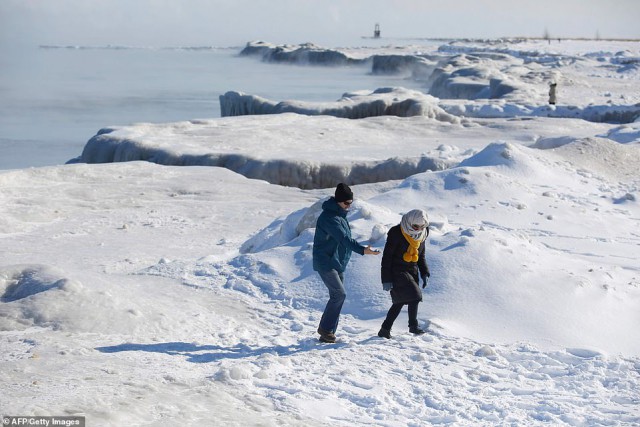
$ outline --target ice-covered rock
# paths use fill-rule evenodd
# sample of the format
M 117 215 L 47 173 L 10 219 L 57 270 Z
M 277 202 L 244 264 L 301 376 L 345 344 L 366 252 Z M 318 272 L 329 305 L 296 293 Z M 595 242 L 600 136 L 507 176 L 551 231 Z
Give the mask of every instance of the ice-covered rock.
M 581 60 L 580 56 L 554 52 L 544 52 L 540 50 L 524 48 L 518 49 L 518 43 L 513 43 L 512 40 L 505 43 L 505 40 L 495 40 L 491 41 L 487 40 L 480 41 L 458 40 L 439 47 L 438 52 L 444 54 L 467 54 L 477 56 L 483 56 L 489 58 L 498 58 L 500 55 L 518 58 L 525 63 L 535 63 L 551 65 L 558 64 L 569 65 Z
M 516 91 L 526 92 L 529 88 L 525 81 L 517 79 L 521 73 L 529 72 L 529 70 L 521 69 L 522 61 L 507 55 L 495 55 L 464 55 L 456 56 L 445 61 L 436 68 L 431 78 L 430 94 L 443 99 L 465 99 L 469 100 L 487 98 L 491 99 L 504 98 Z
M 410 76 L 413 80 L 422 81 L 426 81 L 430 79 L 437 64 L 439 58 L 432 55 L 385 55 L 381 54 L 372 56 L 372 74 L 377 75 L 405 75 Z
M 82 285 L 78 282 L 70 279 L 63 276 L 63 273 L 52 267 L 41 265 L 19 265 L 0 268 L 0 288 L 2 302 L 11 302 L 20 300 L 41 293 L 55 290 L 72 291 L 82 289 Z
M 309 189 L 332 187 L 337 182 L 364 183 L 401 179 L 413 174 L 430 170 L 441 170 L 457 163 L 455 159 L 436 150 L 425 152 L 425 148 L 415 143 L 415 138 L 421 138 L 425 131 L 425 126 L 459 127 L 420 116 L 401 122 L 395 117 L 375 117 L 364 120 L 346 120 L 328 116 L 307 116 L 286 113 L 273 116 L 235 117 L 206 121 L 181 122 L 165 124 L 140 124 L 102 131 L 88 141 L 80 159 L 86 163 L 103 163 L 133 161 L 148 161 L 163 165 L 223 167 L 250 178 L 263 180 L 276 184 Z M 395 130 L 399 125 L 405 136 L 399 140 Z M 273 144 L 277 144 L 278 150 L 273 150 Z M 359 137 L 354 139 L 355 128 Z M 352 154 L 357 151 L 361 153 L 356 156 Z M 388 141 L 395 141 L 391 147 Z
M 597 123 L 616 123 L 625 124 L 632 123 L 640 117 L 640 104 L 632 105 L 617 105 L 613 104 L 599 105 L 591 105 L 583 107 L 574 105 L 536 105 L 525 103 L 511 102 L 501 99 L 486 102 L 478 101 L 462 103 L 456 102 L 440 101 L 439 106 L 448 113 L 461 117 L 476 118 L 495 118 L 528 117 L 571 118 L 584 120 Z M 457 86 L 472 92 L 477 87 L 472 84 Z M 496 90 L 502 90 L 499 85 Z
M 403 117 L 424 116 L 448 123 L 460 123 L 460 118 L 446 112 L 438 106 L 438 100 L 432 96 L 416 91 L 403 88 L 380 88 L 374 91 L 361 91 L 344 94 L 338 101 L 331 103 L 292 101 L 276 102 L 257 96 L 231 91 L 220 96 L 221 113 L 223 117 L 232 116 L 288 113 L 294 113 L 308 115 L 326 115 L 343 118 L 356 119 L 387 115 Z
M 344 53 L 334 49 L 329 49 L 323 48 L 312 43 L 308 43 L 297 45 L 275 45 L 261 41 L 248 42 L 246 46 L 240 53 L 240 55 L 247 56 L 257 56 L 266 62 L 293 63 L 303 65 L 339 66 L 346 65 L 358 65 L 364 63 L 365 60 L 350 57 Z

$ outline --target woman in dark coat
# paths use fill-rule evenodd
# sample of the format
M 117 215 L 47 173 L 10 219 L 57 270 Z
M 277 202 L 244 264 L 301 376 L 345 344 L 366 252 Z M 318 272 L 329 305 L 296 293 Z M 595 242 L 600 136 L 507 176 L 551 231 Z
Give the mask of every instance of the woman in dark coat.
M 429 224 L 427 214 L 423 210 L 415 209 L 403 215 L 401 223 L 389 230 L 383 254 L 381 269 L 381 277 L 384 290 L 390 290 L 393 305 L 389 310 L 380 330 L 378 336 L 391 339 L 390 331 L 403 306 L 408 304 L 409 324 L 409 331 L 417 335 L 425 333 L 418 325 L 417 315 L 419 302 L 422 301 L 422 293 L 418 283 L 421 276 L 424 288 L 430 275 L 425 256 L 425 241 L 429 233 Z

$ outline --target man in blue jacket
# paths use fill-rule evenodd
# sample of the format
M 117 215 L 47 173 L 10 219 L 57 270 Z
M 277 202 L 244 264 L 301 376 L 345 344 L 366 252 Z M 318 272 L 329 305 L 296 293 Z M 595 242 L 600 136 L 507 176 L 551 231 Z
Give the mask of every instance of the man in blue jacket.
M 318 330 L 322 342 L 334 343 L 336 339 L 335 333 L 337 329 L 340 314 L 346 295 L 344 287 L 344 279 L 343 274 L 353 251 L 362 255 L 379 255 L 379 251 L 372 250 L 369 246 L 364 247 L 351 237 L 351 231 L 347 218 L 347 213 L 353 201 L 353 192 L 345 183 L 339 183 L 335 191 L 335 195 L 323 203 L 323 211 L 317 221 L 313 249 L 313 267 L 319 274 L 324 283 L 328 287 L 330 297 L 322 316 Z

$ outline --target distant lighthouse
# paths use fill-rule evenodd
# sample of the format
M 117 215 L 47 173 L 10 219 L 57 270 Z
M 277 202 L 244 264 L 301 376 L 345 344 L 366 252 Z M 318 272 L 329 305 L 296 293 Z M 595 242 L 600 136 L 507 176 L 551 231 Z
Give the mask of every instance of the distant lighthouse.
M 375 25 L 374 32 L 374 38 L 380 38 L 381 33 L 380 30 L 380 26 L 377 22 Z

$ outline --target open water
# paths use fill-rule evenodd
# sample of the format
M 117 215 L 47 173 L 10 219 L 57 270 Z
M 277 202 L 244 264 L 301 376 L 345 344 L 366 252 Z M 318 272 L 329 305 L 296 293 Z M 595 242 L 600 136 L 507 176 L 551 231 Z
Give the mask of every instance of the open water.
M 0 170 L 62 164 L 80 155 L 85 143 L 102 127 L 143 122 L 155 123 L 220 117 L 219 96 L 232 89 L 278 101 L 291 99 L 307 101 L 336 101 L 344 92 L 390 86 L 417 87 L 416 83 L 396 77 L 372 75 L 368 67 L 318 67 L 264 63 L 254 57 L 239 57 L 240 48 L 191 49 L 31 47 L 0 55 Z

